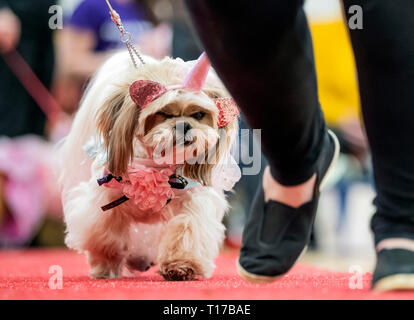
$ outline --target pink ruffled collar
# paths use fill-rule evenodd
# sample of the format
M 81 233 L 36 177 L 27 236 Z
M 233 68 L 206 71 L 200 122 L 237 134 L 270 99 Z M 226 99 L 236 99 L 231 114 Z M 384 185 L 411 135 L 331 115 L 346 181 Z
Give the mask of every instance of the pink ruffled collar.
M 153 159 L 135 159 L 129 167 L 126 177 L 114 177 L 106 168 L 104 177 L 98 180 L 98 184 L 110 188 L 118 189 L 123 193 L 122 197 L 102 207 L 103 212 L 117 206 L 128 200 L 132 200 L 140 210 L 145 211 L 159 212 L 164 207 L 168 204 L 168 202 L 179 194 L 193 188 L 194 187 L 183 190 L 188 184 L 186 179 L 176 174 L 177 166 L 158 165 Z

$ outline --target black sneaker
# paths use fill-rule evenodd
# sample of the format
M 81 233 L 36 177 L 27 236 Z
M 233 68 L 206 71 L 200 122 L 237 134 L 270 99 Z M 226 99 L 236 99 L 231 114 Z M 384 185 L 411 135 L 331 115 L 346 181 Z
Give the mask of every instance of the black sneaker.
M 406 290 L 414 290 L 414 252 L 406 249 L 381 249 L 377 254 L 377 262 L 372 281 L 372 288 L 377 291 Z
M 253 202 L 244 230 L 241 252 L 237 264 L 238 273 L 244 280 L 255 283 L 268 283 L 274 281 L 291 269 L 308 243 L 317 209 L 320 191 L 326 180 L 327 174 L 333 167 L 338 157 L 340 147 L 337 138 L 331 131 L 327 131 L 323 147 L 317 161 L 317 175 L 313 200 L 304 204 L 298 208 L 294 208 L 276 201 L 271 200 L 265 203 L 262 183 L 260 185 Z

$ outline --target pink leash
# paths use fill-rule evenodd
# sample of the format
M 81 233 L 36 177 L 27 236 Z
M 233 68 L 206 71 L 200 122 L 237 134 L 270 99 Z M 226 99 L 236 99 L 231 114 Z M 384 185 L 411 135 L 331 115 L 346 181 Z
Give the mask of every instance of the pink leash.
M 14 50 L 2 55 L 4 60 L 23 86 L 45 114 L 50 122 L 53 124 L 56 122 L 58 114 L 62 110 L 56 100 L 36 75 L 31 68 L 18 51 Z

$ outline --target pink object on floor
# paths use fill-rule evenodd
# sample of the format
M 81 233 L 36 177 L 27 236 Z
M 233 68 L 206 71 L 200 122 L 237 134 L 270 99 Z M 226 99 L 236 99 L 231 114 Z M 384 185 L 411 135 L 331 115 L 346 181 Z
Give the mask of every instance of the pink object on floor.
M 36 136 L 25 136 L 12 139 L 5 137 L 0 137 L 0 172 L 6 176 L 5 192 L 5 196 L 9 210 L 10 217 L 0 228 L 0 245 L 11 246 L 21 245 L 29 241 L 36 232 L 42 221 L 45 214 L 56 211 L 61 214 L 59 193 L 53 168 L 54 155 L 53 150 L 53 145 Z

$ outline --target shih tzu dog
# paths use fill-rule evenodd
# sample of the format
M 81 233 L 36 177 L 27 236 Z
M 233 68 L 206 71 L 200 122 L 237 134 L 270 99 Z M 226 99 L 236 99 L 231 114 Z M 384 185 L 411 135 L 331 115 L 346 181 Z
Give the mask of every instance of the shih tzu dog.
M 96 74 L 85 94 L 69 135 L 61 146 L 62 166 L 60 178 L 65 221 L 67 227 L 66 244 L 70 247 L 86 254 L 90 269 L 90 276 L 94 278 L 118 278 L 124 272 L 144 271 L 158 263 L 159 273 L 167 280 L 189 280 L 211 276 L 224 234 L 224 227 L 221 221 L 228 207 L 224 192 L 231 189 L 240 177 L 240 170 L 229 152 L 238 130 L 238 109 L 213 71 L 205 53 L 195 62 L 166 58 L 160 61 L 145 56 L 145 64 L 134 69 L 127 53 L 119 53 L 108 60 Z

